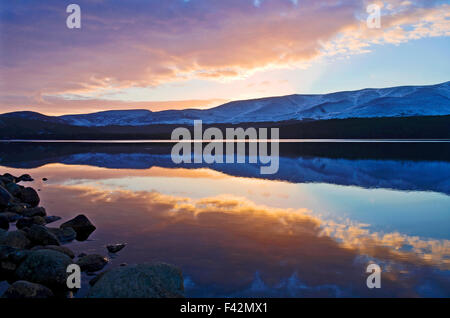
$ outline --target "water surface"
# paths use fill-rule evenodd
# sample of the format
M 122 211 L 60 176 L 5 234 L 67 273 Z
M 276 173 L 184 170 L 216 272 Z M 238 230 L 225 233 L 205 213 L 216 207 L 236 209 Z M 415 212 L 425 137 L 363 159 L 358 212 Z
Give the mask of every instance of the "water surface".
M 105 244 L 125 242 L 129 245 L 112 259 L 109 267 L 141 262 L 162 261 L 177 265 L 184 271 L 186 296 L 225 297 L 257 296 L 268 297 L 383 297 L 450 296 L 450 152 L 448 143 L 346 144 L 336 142 L 316 144 L 289 143 L 281 147 L 280 170 L 276 175 L 261 176 L 257 164 L 174 165 L 170 158 L 170 147 L 146 143 L 134 145 L 124 144 L 89 144 L 10 143 L 0 145 L 0 171 L 15 174 L 29 173 L 37 180 L 30 185 L 40 190 L 42 204 L 50 215 L 61 215 L 64 221 L 80 213 L 86 214 L 98 228 L 88 241 L 69 243 L 69 247 L 78 252 L 107 254 Z M 367 289 L 365 269 L 373 261 L 382 267 L 382 289 L 373 290 Z M 79 298 L 85 294 L 87 283 L 85 276 Z

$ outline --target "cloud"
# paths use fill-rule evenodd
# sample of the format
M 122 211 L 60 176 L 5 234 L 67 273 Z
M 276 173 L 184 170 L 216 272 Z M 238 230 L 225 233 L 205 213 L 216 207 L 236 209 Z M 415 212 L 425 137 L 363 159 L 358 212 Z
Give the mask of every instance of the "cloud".
M 350 0 L 345 2 L 330 0 L 319 1 L 255 0 L 133 1 L 78 1 L 82 11 L 82 28 L 70 30 L 65 26 L 66 12 L 60 1 L 42 1 L 2 2 L 0 9 L 0 107 L 45 103 L 50 96 L 63 98 L 68 94 L 83 95 L 132 87 L 156 87 L 165 83 L 199 79 L 243 78 L 261 70 L 291 67 L 304 67 L 319 57 L 351 54 L 368 52 L 373 44 L 398 43 L 425 37 L 449 35 L 449 6 L 438 1 L 384 1 L 381 31 L 365 29 L 365 1 Z

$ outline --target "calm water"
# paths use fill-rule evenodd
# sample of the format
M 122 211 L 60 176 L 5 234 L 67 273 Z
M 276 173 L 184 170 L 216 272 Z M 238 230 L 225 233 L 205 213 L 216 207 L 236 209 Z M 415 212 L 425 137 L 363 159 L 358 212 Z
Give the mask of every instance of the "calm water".
M 112 259 L 109 267 L 141 262 L 162 261 L 178 265 L 184 273 L 186 296 L 226 297 L 257 296 L 269 297 L 422 296 L 450 296 L 450 143 L 407 143 L 374 144 L 324 143 L 318 144 L 290 143 L 281 146 L 280 170 L 276 175 L 261 177 L 257 165 L 244 164 L 188 165 L 177 166 L 170 160 L 170 148 L 164 145 L 11 143 L 0 145 L 0 173 L 30 173 L 35 179 L 31 186 L 40 189 L 42 204 L 50 215 L 60 215 L 64 221 L 80 213 L 86 214 L 98 228 L 88 241 L 69 243 L 69 247 L 78 252 L 106 254 L 105 244 L 125 242 L 129 245 Z M 373 261 L 382 267 L 382 289 L 370 290 L 366 287 L 366 267 Z M 83 280 L 84 287 L 77 296 L 84 296 L 88 278 Z M 44 177 L 49 178 L 48 182 L 39 181 Z M 7 287 L 4 281 L 0 289 Z

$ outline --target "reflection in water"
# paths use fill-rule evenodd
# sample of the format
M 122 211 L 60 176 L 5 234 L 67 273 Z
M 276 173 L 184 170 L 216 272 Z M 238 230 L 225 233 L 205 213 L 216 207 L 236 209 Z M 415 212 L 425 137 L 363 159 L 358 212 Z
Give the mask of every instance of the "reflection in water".
M 395 231 L 375 231 L 372 226 L 345 217 L 339 218 L 327 217 L 319 210 L 325 205 L 317 203 L 328 193 L 323 192 L 318 196 L 290 183 L 229 176 L 206 169 L 195 170 L 152 168 L 148 170 L 115 170 L 90 167 L 55 164 L 29 170 L 36 178 L 35 186 L 41 188 L 42 203 L 50 213 L 62 216 L 66 219 L 80 212 L 87 214 L 98 228 L 90 241 L 73 243 L 71 247 L 76 251 L 105 253 L 105 244 L 117 242 L 129 243 L 110 266 L 117 266 L 123 262 L 131 263 L 158 260 L 179 265 L 183 270 L 186 281 L 187 296 L 266 296 L 277 297 L 326 296 L 448 296 L 450 291 L 449 277 L 450 240 L 409 235 Z M 365 269 L 373 261 L 383 268 L 382 290 L 367 290 Z M 442 195 L 440 201 L 448 209 L 450 202 L 448 196 Z M 301 204 L 310 196 L 316 196 L 315 203 L 307 202 L 308 208 Z M 381 190 L 362 190 L 368 193 L 358 193 L 359 199 L 372 192 Z M 39 181 L 44 176 L 51 181 L 46 183 Z M 24 170 L 7 169 L 18 174 Z M 239 189 L 233 192 L 230 188 L 238 185 Z M 215 190 L 204 188 L 208 185 Z
M 307 145 L 299 150 L 294 147 L 288 149 L 280 160 L 280 172 L 271 179 L 261 179 L 258 167 L 250 165 L 174 166 L 166 150 L 150 146 L 74 146 L 16 145 L 13 152 L 6 146 L 0 147 L 0 171 L 16 174 L 29 173 L 35 177 L 34 187 L 41 189 L 40 195 L 48 213 L 63 217 L 59 224 L 79 213 L 87 214 L 97 227 L 89 241 L 69 244 L 75 252 L 106 253 L 105 244 L 127 242 L 128 246 L 114 258 L 109 266 L 118 266 L 122 263 L 162 261 L 178 265 L 183 269 L 187 296 L 331 297 L 360 296 L 450 296 L 450 161 L 446 159 L 447 145 L 439 145 L 440 152 L 426 145 L 427 151 L 403 146 L 379 145 L 369 147 L 348 145 L 328 147 Z M 366 268 L 373 261 L 382 267 L 382 289 L 370 291 L 366 286 Z M 83 288 L 76 296 L 84 296 L 88 279 L 83 279 Z M 49 182 L 40 181 L 45 176 Z

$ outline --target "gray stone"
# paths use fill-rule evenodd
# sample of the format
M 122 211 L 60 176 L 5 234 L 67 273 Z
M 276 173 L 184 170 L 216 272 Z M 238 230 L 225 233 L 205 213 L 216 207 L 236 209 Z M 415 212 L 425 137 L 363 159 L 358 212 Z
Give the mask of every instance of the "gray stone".
M 100 277 L 96 283 L 92 286 L 87 295 L 88 298 L 176 298 L 183 297 L 184 290 L 182 273 L 180 269 L 171 265 L 160 263 L 152 264 L 130 265 L 125 267 L 121 267 L 110 270 Z
M 64 223 L 59 227 L 61 228 L 65 228 L 70 227 L 74 229 L 77 234 L 77 240 L 82 241 L 86 240 L 89 236 L 96 228 L 89 220 L 85 215 L 79 215 L 74 218 Z
M 66 272 L 67 267 L 72 263 L 70 257 L 60 252 L 43 248 L 42 250 L 32 251 L 28 257 L 21 263 L 16 271 L 16 274 L 19 279 L 29 281 L 35 283 L 42 284 L 50 288 L 61 289 L 67 289 L 66 280 L 68 275 Z
M 100 270 L 104 268 L 104 267 L 109 261 L 107 258 L 97 254 L 90 254 L 92 255 L 87 255 L 79 258 L 77 261 L 77 265 L 79 265 L 82 271 L 91 272 L 95 272 Z
M 2 296 L 2 298 L 17 299 L 39 299 L 50 298 L 54 297 L 53 292 L 48 288 L 42 285 L 33 283 L 26 281 L 17 281 L 10 285 L 9 287 Z
M 44 245 L 55 245 L 59 246 L 60 244 L 56 235 L 49 231 L 45 226 L 33 224 L 30 228 L 27 234 L 28 238 L 35 244 L 46 246 Z

